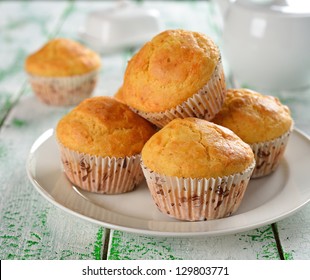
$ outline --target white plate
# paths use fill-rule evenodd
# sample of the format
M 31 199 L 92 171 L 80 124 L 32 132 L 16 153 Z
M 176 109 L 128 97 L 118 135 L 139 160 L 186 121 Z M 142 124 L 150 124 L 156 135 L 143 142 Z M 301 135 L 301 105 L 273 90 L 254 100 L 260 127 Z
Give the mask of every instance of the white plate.
M 307 177 L 309 173 L 310 153 L 310 139 L 299 131 L 294 130 L 289 141 L 285 156 L 276 172 L 264 178 L 251 180 L 241 205 L 237 212 L 230 217 L 209 221 L 193 222 L 179 221 L 171 218 L 161 213 L 154 204 L 145 182 L 139 185 L 137 189 L 129 193 L 117 195 L 104 195 L 89 193 L 72 186 L 63 173 L 59 154 L 53 130 L 52 128 L 40 136 L 32 146 L 27 163 L 27 174 L 35 187 L 49 202 L 74 215 L 96 223 L 108 228 L 143 234 L 167 236 L 223 235 L 245 231 L 278 221 L 296 212 L 310 200 L 310 189 Z

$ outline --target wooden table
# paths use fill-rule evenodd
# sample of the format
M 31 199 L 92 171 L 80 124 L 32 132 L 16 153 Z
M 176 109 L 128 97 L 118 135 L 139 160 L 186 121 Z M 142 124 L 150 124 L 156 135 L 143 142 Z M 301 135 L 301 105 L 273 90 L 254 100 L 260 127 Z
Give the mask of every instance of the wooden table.
M 27 81 L 23 68 L 25 57 L 45 43 L 48 39 L 58 36 L 79 40 L 79 28 L 83 26 L 85 17 L 89 11 L 113 5 L 113 1 L 36 1 L 32 2 L 22 1 L 1 1 L 0 9 L 0 169 L 0 259 L 107 259 L 111 260 L 126 259 L 227 259 L 310 259 L 310 204 L 295 214 L 276 223 L 245 232 L 221 236 L 205 237 L 157 237 L 114 230 L 109 229 L 73 216 L 56 207 L 41 196 L 34 188 L 28 179 L 25 168 L 26 160 L 33 142 L 46 130 L 54 127 L 58 121 L 70 108 L 50 107 L 39 102 L 34 96 Z M 203 32 L 210 35 L 221 47 L 220 24 L 219 15 L 214 3 L 205 1 L 138 1 L 139 5 L 157 8 L 160 12 L 166 28 L 181 28 Z M 132 54 L 130 49 L 107 55 L 102 55 L 103 67 L 100 73 L 100 80 L 94 95 L 113 95 L 121 84 L 125 67 Z M 273 93 L 291 108 L 296 127 L 310 135 L 310 88 L 296 92 L 279 92 Z

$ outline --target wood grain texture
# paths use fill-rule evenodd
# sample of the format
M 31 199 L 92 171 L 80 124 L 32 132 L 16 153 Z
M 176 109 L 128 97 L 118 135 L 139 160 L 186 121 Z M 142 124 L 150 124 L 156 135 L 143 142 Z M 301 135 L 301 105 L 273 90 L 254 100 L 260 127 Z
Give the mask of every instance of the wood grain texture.
M 310 241 L 309 243 L 310 235 L 310 204 L 291 216 L 277 223 L 277 229 L 283 256 L 284 259 L 306 260 L 310 260 Z M 310 104 L 310 88 L 304 88 L 299 90 L 274 92 L 270 93 L 280 98 L 281 102 L 289 106 L 295 123 L 295 127 L 310 136 L 310 112 L 309 108 Z
M 19 104 L 14 107 L 6 121 L 0 135 L 0 159 L 0 191 L 1 195 L 0 202 L 0 244 L 1 250 L 0 259 L 100 259 L 102 254 L 104 239 L 104 229 L 98 226 L 69 215 L 52 205 L 39 195 L 28 180 L 25 167 L 26 160 L 32 144 L 40 134 L 49 128 L 54 126 L 58 120 L 68 109 L 48 107 L 38 102 L 32 95 L 21 98 Z
M 112 231 L 110 243 L 110 248 L 108 258 L 109 260 L 130 259 L 154 259 L 158 260 L 197 259 L 221 259 L 225 260 L 242 259 L 280 259 L 272 230 L 270 226 L 266 226 L 258 229 L 238 234 L 215 237 L 205 237 L 181 238 L 144 236 L 126 233 L 119 231 Z
M 68 2 L 49 3 L 41 2 L 31 3 L 14 1 L 0 3 L 0 9 L 6 11 L 1 17 L 2 30 L 0 36 L 0 70 L 0 122 L 2 126 L 0 133 L 0 246 L 0 259 L 101 259 L 104 241 L 104 228 L 73 217 L 53 206 L 41 197 L 35 190 L 27 178 L 25 167 L 26 160 L 32 144 L 41 133 L 49 128 L 54 126 L 57 121 L 68 109 L 63 109 L 48 107 L 38 102 L 27 85 L 23 65 L 26 55 L 37 49 L 49 38 L 57 34 L 63 22 L 72 9 L 72 4 Z
M 195 238 L 167 238 L 161 237 L 141 236 L 118 231 L 111 231 L 110 243 L 108 259 L 279 259 L 277 247 L 271 227 L 269 226 L 241 234 L 217 237 Z M 221 32 L 220 28 L 222 23 L 218 13 L 217 7 L 212 2 L 196 1 L 189 1 L 185 2 L 175 1 L 166 1 L 169 3 L 162 3 L 165 1 L 152 2 L 144 1 L 143 6 L 148 7 L 157 8 L 163 17 L 166 28 L 181 28 L 203 32 L 213 38 L 221 48 L 221 43 L 220 36 Z M 224 57 L 224 67 L 228 73 L 228 68 Z
M 277 259 L 281 257 L 278 251 L 275 235 L 279 237 L 281 248 L 285 259 L 310 259 L 309 240 L 310 233 L 309 206 L 277 224 L 275 233 L 270 225 L 239 234 L 215 237 L 184 238 L 152 237 L 111 230 L 110 234 L 109 247 L 105 249 L 105 229 L 70 215 L 52 205 L 37 193 L 27 178 L 25 167 L 26 159 L 32 144 L 44 131 L 55 126 L 60 117 L 71 108 L 49 107 L 40 103 L 36 99 L 29 88 L 23 68 L 23 62 L 27 54 L 35 50 L 51 37 L 61 36 L 79 40 L 79 32 L 89 11 L 102 9 L 115 4 L 115 1 L 36 1 L 32 2 L 22 1 L 0 1 L 0 10 L 5 10 L 0 19 L 1 30 L 0 35 L 0 123 L 3 123 L 0 132 L 0 259 L 101 259 L 106 253 L 109 260 L 138 259 L 158 259 L 162 260 L 197 259 Z M 174 28 L 181 28 L 203 32 L 211 36 L 221 47 L 220 32 L 221 21 L 213 1 L 139 1 L 141 6 L 158 9 L 164 21 L 163 29 Z M 100 72 L 100 79 L 94 95 L 113 95 L 121 85 L 124 71 L 128 61 L 137 49 L 130 48 L 117 53 L 102 54 L 103 66 Z M 310 134 L 310 114 L 308 109 L 310 102 L 310 89 L 293 92 L 268 92 L 277 96 L 290 107 L 297 127 Z M 224 58 L 224 67 L 228 69 Z
M 23 69 L 26 56 L 30 53 L 38 49 L 47 39 L 56 35 L 59 28 L 70 10 L 71 4 L 68 2 L 60 2 L 52 4 L 41 2 L 30 3 L 26 1 L 5 1 L 0 3 L 0 8 L 2 12 L 0 24 L 1 27 L 0 38 L 0 125 L 3 121 L 11 108 L 15 104 L 22 93 L 26 85 L 26 75 Z
M 283 220 L 277 223 L 277 227 L 281 243 L 284 258 L 288 260 L 292 259 L 297 260 L 310 260 L 310 242 L 309 238 L 310 234 L 310 205 L 307 205 L 304 209 L 290 217 Z

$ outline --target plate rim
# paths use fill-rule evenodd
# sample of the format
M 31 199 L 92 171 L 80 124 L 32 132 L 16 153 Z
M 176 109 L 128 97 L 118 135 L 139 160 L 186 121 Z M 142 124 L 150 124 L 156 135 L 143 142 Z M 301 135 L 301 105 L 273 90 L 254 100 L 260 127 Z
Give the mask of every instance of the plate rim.
M 84 214 L 74 211 L 53 198 L 47 190 L 42 187 L 32 175 L 30 165 L 32 159 L 37 148 L 44 144 L 46 141 L 54 136 L 54 129 L 50 128 L 43 133 L 36 139 L 32 145 L 26 161 L 26 170 L 28 178 L 37 191 L 49 202 L 60 209 L 76 217 L 113 230 L 118 230 L 131 233 L 142 234 L 150 236 L 175 237 L 182 237 L 213 236 L 220 236 L 238 233 L 254 229 L 271 224 L 286 218 L 301 210 L 306 205 L 310 202 L 310 196 L 302 203 L 295 207 L 287 211 L 282 215 L 275 216 L 261 222 L 257 222 L 250 225 L 246 225 L 228 230 L 206 231 L 163 231 L 148 229 L 144 229 L 115 224 L 93 218 Z M 304 132 L 299 129 L 294 128 L 292 132 L 303 138 L 310 144 L 310 137 Z M 175 220 L 175 223 L 189 223 L 191 222 Z M 213 221 L 197 221 L 196 223 L 207 223 Z M 257 207 L 245 213 L 257 211 Z M 234 217 L 233 216 L 222 219 L 228 219 Z M 88 202 L 93 205 L 93 202 Z M 45 137 L 44 141 L 41 140 Z M 100 206 L 94 205 L 98 207 Z

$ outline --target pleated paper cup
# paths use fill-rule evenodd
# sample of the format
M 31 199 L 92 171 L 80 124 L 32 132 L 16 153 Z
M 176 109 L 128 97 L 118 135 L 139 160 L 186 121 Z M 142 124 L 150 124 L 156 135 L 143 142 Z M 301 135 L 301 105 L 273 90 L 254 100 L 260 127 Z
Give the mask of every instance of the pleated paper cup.
M 217 114 L 223 105 L 226 92 L 226 86 L 224 73 L 222 64 L 221 60 L 220 60 L 213 73 L 208 83 L 204 86 L 196 93 L 185 101 L 179 105 L 171 109 L 161 112 L 149 113 L 143 112 L 134 108 L 131 109 L 158 127 L 162 127 L 169 123 L 172 119 L 179 118 L 194 117 L 203 119 L 210 120 Z
M 142 169 L 154 202 L 160 211 L 170 216 L 180 220 L 196 221 L 217 219 L 229 216 L 236 212 L 240 205 L 247 187 L 256 162 L 254 161 L 247 169 L 240 173 L 234 174 L 229 176 L 213 178 L 182 178 L 171 176 L 166 176 L 155 172 L 146 167 L 142 161 Z
M 44 77 L 28 74 L 28 79 L 33 91 L 38 99 L 42 102 L 49 105 L 60 106 L 69 106 L 78 104 L 86 98 L 90 97 L 97 83 L 98 77 L 98 71 L 93 71 L 83 75 L 79 75 L 67 77 Z
M 140 155 L 128 156 L 123 158 L 95 156 L 77 152 L 67 148 L 60 143 L 58 143 L 60 151 L 62 164 L 63 164 L 64 171 L 69 180 L 75 185 L 86 191 L 105 194 L 117 194 L 131 191 L 140 183 L 143 178 L 143 175 L 140 164 Z
M 258 178 L 269 175 L 277 169 L 285 152 L 290 135 L 293 128 L 291 128 L 288 132 L 277 138 L 273 140 L 269 141 L 250 144 L 251 149 L 252 148 L 256 162 L 256 165 L 251 178 Z

